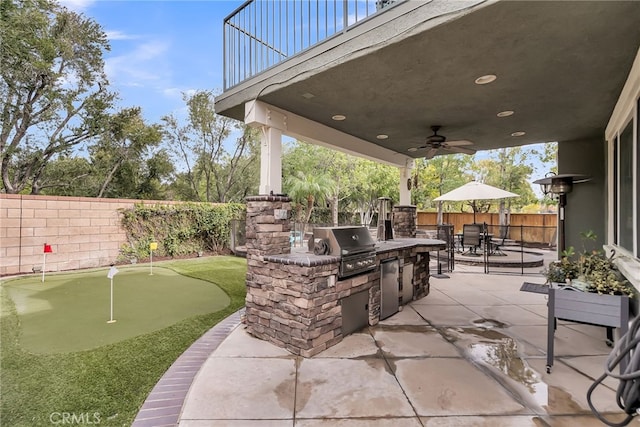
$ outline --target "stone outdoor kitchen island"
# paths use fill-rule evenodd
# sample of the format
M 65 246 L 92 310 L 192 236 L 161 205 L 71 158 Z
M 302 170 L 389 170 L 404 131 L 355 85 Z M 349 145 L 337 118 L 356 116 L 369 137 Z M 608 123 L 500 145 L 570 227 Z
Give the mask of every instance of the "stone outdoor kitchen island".
M 380 242 L 376 246 L 376 268 L 344 279 L 339 277 L 340 256 L 316 255 L 312 252 L 292 252 L 289 241 L 290 225 L 288 218 L 290 199 L 285 196 L 252 196 L 247 199 L 246 240 L 248 269 L 247 273 L 246 318 L 247 331 L 254 336 L 273 343 L 295 354 L 310 357 L 340 342 L 343 338 L 343 303 L 353 296 L 364 296 L 368 313 L 368 325 L 376 325 L 380 319 L 381 296 L 380 277 L 380 264 L 388 260 L 399 260 L 397 291 L 400 305 L 414 299 L 422 298 L 429 293 L 429 251 L 444 249 L 444 242 L 430 239 L 404 238 Z M 415 207 L 401 206 L 393 209 L 403 229 L 395 235 L 415 235 L 415 221 L 410 225 L 406 218 L 415 218 Z

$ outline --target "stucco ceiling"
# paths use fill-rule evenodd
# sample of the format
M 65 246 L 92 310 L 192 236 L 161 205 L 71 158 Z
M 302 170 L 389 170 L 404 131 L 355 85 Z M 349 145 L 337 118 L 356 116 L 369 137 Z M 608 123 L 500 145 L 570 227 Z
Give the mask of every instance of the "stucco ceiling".
M 445 22 L 417 32 L 364 54 L 357 54 L 357 47 L 335 64 L 320 67 L 285 84 L 272 85 L 266 80 L 222 98 L 217 108 L 219 113 L 243 119 L 242 103 L 260 93 L 259 99 L 278 107 L 389 149 L 413 157 L 423 157 L 427 150 L 412 152 L 408 148 L 423 145 L 432 125 L 442 125 L 441 133 L 451 140 L 465 139 L 474 142 L 473 149 L 481 150 L 551 141 L 567 141 L 601 137 L 640 46 L 640 1 L 575 2 L 571 1 L 500 1 L 478 5 L 472 12 L 459 13 Z M 497 78 L 493 83 L 478 86 L 473 80 L 485 74 L 495 74 Z M 496 114 L 507 109 L 515 112 L 512 116 L 500 118 Z M 338 122 L 331 119 L 334 114 L 346 115 L 346 120 Z M 389 135 L 387 140 L 375 139 L 378 134 Z M 511 133 L 525 131 L 525 136 L 515 137 Z M 360 44 L 367 45 L 364 34 Z

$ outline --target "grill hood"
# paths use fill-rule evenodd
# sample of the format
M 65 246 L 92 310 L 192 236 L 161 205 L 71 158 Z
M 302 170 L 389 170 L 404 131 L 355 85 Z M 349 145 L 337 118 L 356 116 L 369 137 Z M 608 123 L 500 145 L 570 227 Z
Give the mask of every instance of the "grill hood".
M 325 241 L 328 247 L 328 255 L 338 256 L 342 257 L 364 253 L 374 250 L 375 243 L 367 227 L 341 226 L 343 227 L 316 227 L 313 231 L 313 240 L 321 239 Z

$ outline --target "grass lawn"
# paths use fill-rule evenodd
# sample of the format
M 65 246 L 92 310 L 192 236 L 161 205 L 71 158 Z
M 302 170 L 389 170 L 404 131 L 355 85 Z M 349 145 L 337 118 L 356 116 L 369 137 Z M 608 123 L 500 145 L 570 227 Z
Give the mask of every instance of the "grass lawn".
M 220 310 L 229 305 L 230 299 L 219 287 L 203 280 L 183 276 L 171 269 L 155 266 L 151 276 L 149 266 L 119 267 L 119 272 L 114 278 L 114 323 L 106 323 L 110 318 L 110 281 L 106 276 L 107 269 L 51 275 L 42 283 L 39 276 L 32 276 L 11 281 L 5 285 L 10 298 L 14 302 L 21 324 L 20 344 L 24 350 L 35 353 L 55 353 L 81 351 L 117 342 L 169 326 L 187 318 Z
M 6 282 L 1 286 L 0 337 L 0 385 L 1 389 L 0 424 L 4 426 L 28 426 L 51 425 L 51 415 L 61 413 L 98 415 L 101 426 L 129 426 L 149 392 L 175 359 L 194 341 L 215 324 L 244 305 L 246 265 L 246 259 L 231 257 L 209 257 L 165 262 L 154 266 L 153 276 L 148 277 L 148 269 L 122 268 L 114 280 L 114 324 L 109 324 L 109 281 L 106 277 L 106 269 L 94 272 L 97 276 L 91 280 L 82 279 L 84 272 L 47 276 L 45 283 L 28 283 L 25 278 Z M 174 276 L 173 271 L 184 276 Z

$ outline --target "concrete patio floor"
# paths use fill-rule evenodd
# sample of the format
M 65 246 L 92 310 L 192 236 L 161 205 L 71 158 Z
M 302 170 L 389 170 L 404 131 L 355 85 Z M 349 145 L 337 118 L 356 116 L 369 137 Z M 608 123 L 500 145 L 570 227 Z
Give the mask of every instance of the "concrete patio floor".
M 348 336 L 339 344 L 311 358 L 305 359 L 248 335 L 241 325 L 237 326 L 205 361 L 190 387 L 179 416 L 179 425 L 183 427 L 217 426 L 242 427 L 290 426 L 303 427 L 338 426 L 385 426 L 393 427 L 426 426 L 603 426 L 590 411 L 586 397 L 588 387 L 602 374 L 605 360 L 611 349 L 606 345 L 604 328 L 560 322 L 555 337 L 555 363 L 551 375 L 545 372 L 547 314 L 546 295 L 519 291 L 523 281 L 543 283 L 540 268 L 532 269 L 528 275 L 482 274 L 482 268 L 458 265 L 448 279 L 431 278 L 431 292 L 427 297 L 410 303 L 400 312 L 377 325 Z M 608 379 L 594 394 L 594 405 L 612 420 L 624 419 L 616 404 L 615 391 L 617 380 Z

